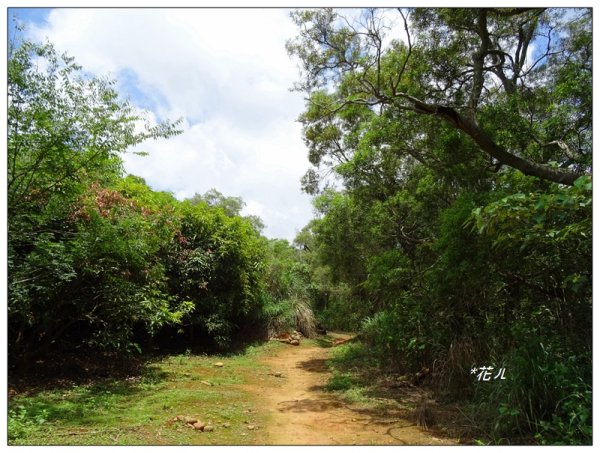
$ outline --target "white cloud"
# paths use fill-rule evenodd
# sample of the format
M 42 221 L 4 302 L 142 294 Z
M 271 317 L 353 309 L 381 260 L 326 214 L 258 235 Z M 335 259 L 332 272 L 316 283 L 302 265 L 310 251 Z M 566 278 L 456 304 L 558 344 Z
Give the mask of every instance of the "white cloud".
M 310 198 L 300 192 L 300 178 L 309 166 L 301 137 L 300 125 L 294 122 L 303 109 L 302 95 L 288 91 L 298 76 L 295 62 L 288 57 L 284 45 L 297 32 L 286 11 L 278 9 L 77 9 L 53 9 L 45 25 L 30 28 L 30 33 L 37 39 L 49 38 L 59 50 L 68 52 L 87 70 L 96 74 L 108 75 L 120 81 L 121 89 L 129 91 L 133 101 L 142 106 L 150 106 L 155 118 L 184 118 L 184 133 L 171 139 L 145 143 L 138 148 L 151 154 L 146 157 L 125 155 L 127 171 L 143 177 L 154 189 L 170 191 L 182 198 L 214 188 L 229 196 L 241 196 L 247 204 L 245 212 L 261 216 L 266 225 L 265 235 L 290 239 L 312 218 Z

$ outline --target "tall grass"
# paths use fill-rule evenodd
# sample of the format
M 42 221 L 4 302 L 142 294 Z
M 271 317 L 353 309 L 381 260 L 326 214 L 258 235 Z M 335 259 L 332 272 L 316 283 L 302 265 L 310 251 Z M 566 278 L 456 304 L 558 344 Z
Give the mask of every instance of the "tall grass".
M 277 301 L 267 295 L 267 302 L 264 307 L 263 312 L 267 322 L 267 328 L 269 337 L 275 336 L 280 333 L 292 330 L 296 330 L 300 332 L 307 338 L 312 338 L 316 336 L 316 323 L 314 314 L 309 302 L 298 298 L 291 298 L 287 300 Z
M 504 439 L 533 434 L 535 440 L 541 444 L 591 445 L 592 439 L 592 396 L 590 359 L 587 354 L 574 355 L 559 345 L 528 341 L 507 355 L 503 365 L 506 369 L 506 379 L 487 383 L 478 387 L 474 400 L 479 403 L 473 407 L 480 420 L 488 419 L 490 433 L 495 442 L 504 444 Z

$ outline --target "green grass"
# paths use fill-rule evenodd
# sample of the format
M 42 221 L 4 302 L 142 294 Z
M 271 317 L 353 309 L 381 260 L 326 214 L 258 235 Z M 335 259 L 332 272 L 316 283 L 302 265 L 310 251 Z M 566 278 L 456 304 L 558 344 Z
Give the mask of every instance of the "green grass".
M 349 373 L 342 373 L 334 371 L 332 375 L 329 379 L 325 387 L 329 391 L 345 391 L 350 389 L 357 384 L 357 380 Z
M 120 380 L 106 380 L 87 385 L 36 391 L 14 396 L 10 399 L 8 429 L 9 445 L 194 445 L 198 444 L 217 445 L 249 445 L 261 443 L 261 431 L 248 431 L 246 422 L 264 426 L 266 415 L 257 410 L 247 411 L 253 404 L 240 385 L 251 382 L 269 371 L 256 359 L 281 345 L 271 342 L 261 346 L 247 348 L 243 354 L 224 356 L 206 356 L 184 355 L 170 356 L 148 364 L 140 375 Z M 215 431 L 208 433 L 198 432 L 179 421 L 173 421 L 178 415 L 191 416 L 213 424 Z M 213 366 L 219 361 L 225 365 L 221 368 Z M 223 427 L 223 423 L 228 423 L 230 427 Z
M 371 355 L 367 345 L 361 342 L 349 342 L 333 348 L 330 358 L 327 362 L 332 374 L 325 386 L 326 390 L 337 394 L 347 403 L 378 413 L 384 413 L 406 407 L 397 401 L 388 397 L 379 386 L 378 382 L 383 374 L 376 361 Z
M 328 366 L 332 371 L 332 373 L 324 388 L 328 391 L 338 393 L 341 398 L 346 402 L 351 404 L 370 405 L 374 402 L 366 394 L 371 383 L 369 379 L 364 376 L 365 365 L 368 365 L 368 353 L 362 343 L 359 342 L 355 343 L 347 343 L 333 348 L 330 358 L 327 362 Z

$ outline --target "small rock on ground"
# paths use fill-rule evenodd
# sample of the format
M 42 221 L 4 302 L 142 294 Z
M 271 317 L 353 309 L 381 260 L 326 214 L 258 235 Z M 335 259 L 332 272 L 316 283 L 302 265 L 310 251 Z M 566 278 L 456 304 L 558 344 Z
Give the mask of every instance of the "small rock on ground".
M 204 424 L 200 422 L 197 422 L 192 425 L 194 428 L 194 429 L 202 431 L 205 430 L 205 426 Z

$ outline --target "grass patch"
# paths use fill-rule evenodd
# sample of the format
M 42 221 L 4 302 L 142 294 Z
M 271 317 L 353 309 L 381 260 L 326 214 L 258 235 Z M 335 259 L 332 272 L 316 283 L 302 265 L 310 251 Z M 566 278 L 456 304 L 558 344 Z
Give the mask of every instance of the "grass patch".
M 357 373 L 367 370 L 373 370 L 377 369 L 377 363 L 365 344 L 361 342 L 349 342 L 333 348 L 330 360 L 328 362 L 332 368 L 340 370 L 350 371 Z
M 139 374 L 117 379 L 110 379 L 83 385 L 74 385 L 62 388 L 31 390 L 26 393 L 13 395 L 9 400 L 8 423 L 8 445 L 249 445 L 262 443 L 261 431 L 248 431 L 245 422 L 261 425 L 265 423 L 265 414 L 249 409 L 252 403 L 239 385 L 250 382 L 268 371 L 257 359 L 280 346 L 271 342 L 261 346 L 253 346 L 236 355 L 214 356 L 185 354 L 164 357 L 146 365 Z M 215 432 L 201 433 L 173 419 L 179 415 L 189 415 L 214 425 Z M 215 362 L 222 362 L 224 367 L 216 367 Z
M 331 339 L 326 337 L 319 337 L 312 339 L 308 340 L 304 340 L 310 342 L 307 344 L 313 344 L 322 348 L 330 348 L 334 345 L 333 344 Z
M 369 390 L 365 384 L 360 382 L 356 376 L 350 373 L 344 373 L 334 370 L 325 387 L 327 391 L 339 392 L 341 397 L 346 403 L 353 404 L 366 404 L 375 403 L 364 393 Z
M 345 373 L 341 373 L 335 370 L 332 375 L 329 379 L 325 387 L 329 391 L 345 391 L 350 389 L 357 384 L 356 380 L 351 374 Z
M 346 402 L 362 413 L 376 418 L 403 419 L 409 423 L 414 422 L 419 423 L 418 415 L 425 406 L 434 416 L 428 423 L 428 430 L 442 437 L 459 438 L 462 443 L 473 444 L 470 422 L 464 415 L 465 408 L 457 404 L 439 404 L 433 397 L 432 390 L 425 385 L 414 385 L 410 383 L 413 375 L 400 375 L 395 368 L 380 364 L 377 359 L 372 356 L 368 345 L 359 341 L 352 341 L 332 348 L 327 365 L 332 370 L 332 375 L 325 388 L 336 393 Z
M 364 406 L 367 405 L 371 407 L 374 412 L 383 413 L 388 409 L 388 405 L 382 403 L 374 400 L 365 393 L 367 389 L 360 387 L 353 387 L 346 390 L 343 394 L 343 398 L 346 403 L 352 404 L 356 404 Z
M 337 392 L 346 403 L 359 405 L 365 407 L 378 410 L 383 407 L 380 399 L 369 396 L 374 384 L 373 378 L 378 372 L 366 346 L 360 342 L 348 342 L 332 349 L 331 357 L 327 362 L 328 367 L 332 370 L 332 374 L 325 386 L 326 391 Z

